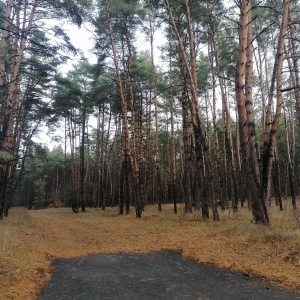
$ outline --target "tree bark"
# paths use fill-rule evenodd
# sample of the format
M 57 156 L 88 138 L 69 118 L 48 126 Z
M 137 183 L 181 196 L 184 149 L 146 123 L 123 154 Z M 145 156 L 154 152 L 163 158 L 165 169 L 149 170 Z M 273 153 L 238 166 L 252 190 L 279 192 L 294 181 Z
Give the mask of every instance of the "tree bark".
M 205 188 L 211 189 L 213 184 L 212 179 L 211 167 L 207 151 L 208 149 L 199 114 L 199 106 L 197 100 L 198 96 L 197 85 L 197 73 L 194 67 L 196 64 L 196 59 L 194 49 L 195 45 L 194 42 L 193 33 L 190 15 L 190 9 L 188 0 L 185 1 L 185 12 L 187 24 L 186 23 L 187 29 L 190 48 L 190 52 L 191 68 L 190 66 L 184 46 L 170 6 L 169 0 L 164 0 L 165 7 L 168 14 L 171 26 L 172 26 L 177 39 L 180 54 L 188 76 L 191 93 L 191 118 L 195 136 L 195 149 L 197 165 L 197 170 L 196 175 L 198 176 L 196 180 L 198 186 L 197 188 L 201 198 L 202 198 L 202 217 L 205 219 L 209 218 L 209 214 L 207 194 L 205 192 Z M 215 209 L 213 212 L 215 221 L 218 217 Z M 203 160 L 205 163 L 206 169 L 206 175 L 204 176 L 204 171 Z M 215 199 L 211 200 L 215 202 Z
M 173 78 L 172 69 L 171 56 L 170 54 L 169 61 L 169 67 L 170 87 L 170 112 L 171 132 L 171 141 L 170 145 L 171 151 L 170 160 L 170 184 L 171 194 L 173 198 L 174 212 L 176 215 L 177 213 L 177 198 L 175 186 L 176 182 L 176 171 L 175 150 L 174 129 L 174 102 L 173 87 L 172 89 L 173 83 Z
M 114 39 L 113 31 L 111 23 L 110 15 L 109 11 L 108 2 L 107 0 L 102 0 L 105 8 L 107 20 L 108 30 L 109 36 L 113 54 L 113 59 L 115 67 L 115 71 L 117 79 L 117 83 L 121 104 L 122 117 L 123 125 L 123 131 L 124 145 L 123 152 L 124 150 L 125 178 L 127 190 L 129 187 L 128 176 L 128 172 L 131 165 L 130 156 L 130 151 L 129 134 L 127 114 L 127 104 L 125 95 L 123 89 L 121 77 L 119 67 Z M 128 203 L 129 199 L 126 199 L 127 203 L 126 207 L 128 211 L 129 207 Z M 137 217 L 141 217 L 140 213 L 137 213 Z M 138 186 L 138 182 L 135 182 L 136 186 Z M 134 166 L 134 167 L 136 171 L 137 166 Z M 140 212 L 137 209 L 136 212 Z M 136 181 L 137 179 L 135 174 Z
M 281 116 L 283 102 L 282 85 L 282 72 L 284 56 L 284 50 L 285 38 L 287 30 L 287 24 L 289 12 L 290 0 L 284 0 L 283 7 L 283 12 L 277 48 L 277 50 L 274 67 L 276 67 L 277 71 L 276 81 L 277 81 L 276 87 L 277 95 L 277 99 L 275 115 L 273 120 L 268 139 L 268 143 L 265 148 L 264 152 L 263 163 L 263 175 L 262 180 L 263 195 L 265 203 L 269 203 L 269 201 L 271 194 L 271 178 L 274 149 L 276 141 L 276 136 Z
M 298 62 L 299 60 L 298 56 L 296 52 L 296 45 L 295 28 L 291 14 L 289 14 L 289 20 L 290 26 L 289 24 L 290 34 L 291 53 L 293 64 L 293 73 L 291 74 L 294 74 L 295 78 L 294 86 L 296 86 L 300 87 L 300 83 L 299 66 Z M 300 88 L 296 88 L 295 91 L 296 106 L 297 116 L 299 127 L 300 125 Z
M 253 153 L 251 155 L 249 144 L 255 144 L 255 132 L 253 131 L 254 125 L 252 106 L 252 61 L 251 30 L 248 26 L 252 26 L 251 21 L 251 2 L 247 0 L 242 0 L 240 8 L 241 12 L 240 16 L 239 47 L 237 68 L 236 75 L 236 98 L 238 110 L 239 126 L 243 163 L 242 161 L 242 174 L 248 178 L 247 181 L 248 187 L 251 191 L 252 210 L 255 222 L 260 222 L 266 224 L 269 222 L 267 209 L 262 197 L 260 197 L 259 192 L 260 191 L 254 183 L 255 179 L 252 168 L 257 164 L 257 158 L 253 149 L 252 148 Z M 246 86 L 246 98 L 244 89 Z M 252 137 L 249 136 L 249 130 Z
M 154 40 L 154 28 L 151 21 L 150 22 L 150 38 L 151 60 L 151 64 L 152 70 L 151 74 L 153 93 L 154 110 L 155 122 L 155 169 L 156 177 L 158 204 L 158 210 L 161 211 L 162 207 L 161 205 L 163 200 L 162 183 L 160 165 L 159 144 L 159 136 L 158 117 L 157 96 L 156 76 L 154 60 L 153 42 Z
M 131 123 L 131 151 L 133 162 L 134 179 L 136 195 L 135 200 L 136 218 L 140 218 L 142 214 L 143 198 L 143 187 L 140 186 L 140 179 L 139 174 L 140 176 L 138 157 L 138 149 L 136 145 L 136 128 L 135 124 L 136 120 L 135 115 L 135 102 L 132 83 L 131 74 L 132 55 L 130 39 L 129 38 L 128 31 L 126 23 L 123 24 L 125 32 L 126 41 L 128 53 L 127 72 L 127 84 L 129 89 L 130 101 Z
M 12 8 L 14 0 L 8 0 L 6 6 L 5 14 L 3 22 L 3 27 L 1 39 L 1 43 L 0 64 L 0 85 L 1 89 L 0 96 L 2 96 L 3 88 L 5 81 L 5 69 L 6 71 L 5 64 L 7 59 L 9 44 L 10 32 L 12 23 L 11 16 Z

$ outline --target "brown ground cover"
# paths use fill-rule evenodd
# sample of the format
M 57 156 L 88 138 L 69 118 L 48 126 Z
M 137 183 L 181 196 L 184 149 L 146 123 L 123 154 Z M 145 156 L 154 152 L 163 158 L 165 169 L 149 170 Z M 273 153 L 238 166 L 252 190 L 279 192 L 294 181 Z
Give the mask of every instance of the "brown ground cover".
M 104 211 L 97 209 L 89 209 L 83 213 L 74 214 L 71 210 L 65 208 L 30 211 L 20 208 L 11 209 L 9 218 L 0 223 L 0 287 L 2 299 L 35 299 L 38 293 L 51 276 L 52 263 L 54 258 L 66 258 L 84 255 L 116 253 L 121 252 L 133 252 L 144 253 L 157 250 L 173 250 L 178 251 L 185 257 L 192 258 L 201 262 L 213 264 L 220 267 L 264 277 L 271 282 L 296 290 L 300 291 L 300 244 L 299 211 L 296 215 L 287 203 L 283 212 L 279 212 L 277 207 L 271 207 L 270 215 L 272 223 L 268 226 L 253 224 L 251 214 L 247 209 L 241 209 L 237 214 L 227 211 L 221 214 L 221 220 L 217 222 L 201 220 L 201 215 L 197 213 L 185 215 L 181 207 L 177 216 L 173 214 L 171 205 L 163 205 L 163 212 L 158 212 L 156 206 L 146 206 L 142 219 L 136 219 L 133 211 L 130 215 L 119 216 L 117 208 L 109 208 Z

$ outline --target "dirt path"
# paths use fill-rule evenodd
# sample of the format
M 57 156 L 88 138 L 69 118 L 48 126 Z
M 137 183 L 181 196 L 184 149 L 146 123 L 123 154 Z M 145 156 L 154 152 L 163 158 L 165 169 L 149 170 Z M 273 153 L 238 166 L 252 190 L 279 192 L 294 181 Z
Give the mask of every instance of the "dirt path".
M 186 258 L 192 258 L 197 261 L 205 263 L 210 263 L 222 268 L 243 273 L 249 276 L 263 276 L 272 282 L 300 291 L 300 259 L 298 260 L 300 245 L 297 231 L 288 233 L 292 238 L 283 242 L 279 240 L 273 240 L 273 231 L 277 234 L 278 228 L 264 228 L 247 222 L 247 228 L 243 229 L 248 215 L 237 216 L 228 223 L 228 216 L 219 222 L 203 222 L 196 218 L 189 220 L 183 219 L 181 215 L 174 216 L 171 206 L 163 206 L 163 213 L 158 213 L 156 207 L 149 206 L 143 214 L 143 219 L 136 219 L 133 213 L 129 215 L 119 216 L 116 208 L 103 211 L 99 210 L 89 210 L 85 213 L 74 214 L 68 209 L 52 209 L 37 211 L 23 211 L 27 221 L 25 225 L 12 226 L 12 236 L 15 238 L 8 243 L 0 262 L 0 268 L 1 292 L 5 299 L 35 299 L 42 288 L 50 279 L 53 268 L 53 261 L 89 255 L 124 253 L 134 253 L 143 254 L 155 251 L 168 250 L 176 251 Z M 11 219 L 15 216 L 19 219 L 20 212 L 12 210 Z

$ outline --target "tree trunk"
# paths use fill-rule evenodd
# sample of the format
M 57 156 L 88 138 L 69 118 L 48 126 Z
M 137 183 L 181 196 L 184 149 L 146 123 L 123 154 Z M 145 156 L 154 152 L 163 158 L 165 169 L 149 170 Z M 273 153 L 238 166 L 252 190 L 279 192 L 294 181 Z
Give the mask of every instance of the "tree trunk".
M 85 186 L 84 182 L 85 174 L 85 136 L 86 116 L 86 109 L 87 108 L 83 107 L 82 114 L 82 125 L 81 123 L 82 129 L 81 141 L 80 150 L 80 175 L 79 184 L 80 188 L 79 197 L 80 197 L 79 201 L 81 208 L 82 211 L 85 211 Z
M 223 119 L 224 125 L 224 133 L 226 149 L 228 161 L 229 161 L 231 177 L 234 180 L 231 180 L 233 188 L 234 194 L 232 200 L 232 208 L 235 213 L 238 209 L 238 189 L 237 184 L 238 182 L 236 176 L 237 175 L 235 163 L 234 158 L 232 143 L 231 132 L 230 115 L 228 109 L 228 103 L 224 86 L 224 80 L 220 70 L 219 63 L 218 49 L 217 48 L 214 35 L 215 30 L 213 21 L 212 16 L 212 11 L 207 2 L 207 7 L 210 12 L 209 17 L 209 30 L 211 35 L 210 44 L 211 42 L 212 51 L 214 58 L 216 66 L 215 67 L 218 77 L 222 100 Z
M 276 205 L 279 205 L 281 211 L 283 211 L 282 199 L 281 194 L 281 178 L 279 162 L 278 155 L 278 145 L 276 145 L 274 153 L 274 187 L 276 195 L 277 202 Z
M 252 88 L 253 66 L 253 53 L 252 38 L 253 40 L 252 32 L 251 3 L 249 2 L 250 8 L 248 14 L 248 23 L 247 46 L 247 53 L 246 51 L 247 59 L 246 67 L 245 84 L 245 105 L 247 120 L 247 131 L 249 147 L 249 171 L 248 182 L 250 179 L 251 195 L 251 201 L 252 211 L 259 211 L 261 204 L 266 212 L 265 205 L 260 197 L 260 191 L 261 189 L 260 180 L 259 159 L 257 151 L 256 135 L 253 108 Z
M 170 86 L 170 112 L 171 132 L 171 142 L 170 146 L 171 150 L 170 161 L 171 159 L 170 166 L 170 186 L 172 197 L 173 197 L 174 213 L 177 214 L 177 197 L 175 188 L 176 174 L 175 150 L 174 131 L 174 102 L 173 87 L 172 89 L 173 83 L 172 65 L 171 62 L 171 56 L 170 54 L 169 61 L 169 66 Z
M 0 122 L 0 128 L 1 132 L 0 137 L 0 151 L 5 151 L 10 157 L 9 159 L 1 160 L 0 183 L 0 218 L 2 218 L 3 213 L 7 215 L 11 199 L 11 194 L 13 187 L 13 181 L 15 176 L 17 155 L 18 155 L 17 138 L 20 134 L 20 129 L 16 124 L 16 119 L 18 115 L 18 101 L 20 73 L 21 63 L 23 59 L 28 35 L 32 27 L 33 20 L 38 0 L 35 0 L 31 5 L 31 10 L 27 2 L 24 5 L 24 16 L 21 26 L 21 18 L 20 14 L 21 10 L 21 2 L 16 4 L 14 7 L 14 18 L 16 19 L 14 43 L 12 48 L 11 68 L 7 91 L 7 95 L 3 95 L 3 88 L 5 81 L 5 70 L 6 58 L 10 46 L 9 41 L 11 34 L 11 18 L 13 1 L 8 0 L 6 7 L 5 18 L 3 24 L 3 33 L 1 39 L 0 70 L 0 84 L 1 90 L 0 95 L 4 100 L 2 104 Z
M 258 192 L 254 183 L 255 180 L 252 169 L 257 162 L 257 157 L 250 155 L 250 139 L 252 144 L 255 143 L 255 135 L 252 131 L 253 136 L 249 137 L 249 130 L 254 129 L 254 122 L 251 126 L 251 118 L 253 118 L 252 107 L 252 59 L 251 30 L 248 26 L 252 26 L 251 21 L 251 2 L 247 0 L 242 0 L 240 9 L 241 11 L 240 19 L 239 42 L 239 47 L 237 68 L 236 75 L 236 98 L 238 110 L 239 124 L 240 137 L 242 152 L 242 156 L 243 160 L 242 165 L 242 174 L 247 177 L 248 187 L 251 191 L 252 210 L 255 221 L 265 224 L 269 222 L 268 215 L 264 201 L 259 195 L 259 189 Z M 247 111 L 252 115 L 249 117 L 250 123 L 250 127 L 248 127 Z M 246 85 L 246 99 L 244 88 Z M 254 160 L 249 164 L 252 158 Z
M 6 66 L 5 68 L 6 61 L 6 57 L 8 53 L 9 44 L 9 40 L 11 32 L 11 24 L 12 26 L 11 18 L 11 14 L 14 1 L 12 0 L 8 0 L 6 6 L 5 14 L 2 27 L 3 27 L 2 32 L 1 40 L 0 65 L 0 85 L 1 89 L 0 90 L 0 95 L 2 99 L 2 97 L 3 87 L 6 80 L 5 79 L 5 74 Z
M 186 90 L 186 82 L 182 66 L 180 70 L 181 86 L 181 97 L 183 120 L 183 133 L 184 155 L 184 179 L 183 179 L 185 198 L 185 213 L 192 213 L 192 192 L 191 188 L 192 168 L 191 162 L 192 158 L 191 147 L 191 143 L 192 130 L 190 117 L 187 99 Z
M 126 24 L 123 24 L 125 31 L 126 41 L 128 53 L 127 72 L 127 84 L 129 88 L 130 101 L 131 121 L 131 152 L 133 161 L 134 181 L 135 187 L 134 191 L 136 191 L 135 203 L 136 217 L 140 218 L 142 214 L 143 198 L 142 190 L 143 191 L 145 190 L 140 185 L 140 179 L 139 174 L 140 176 L 138 157 L 138 149 L 136 145 L 136 133 L 135 124 L 136 120 L 135 115 L 135 102 L 132 83 L 131 76 L 131 67 L 132 61 L 131 44 L 129 39 L 128 30 Z
M 276 77 L 277 85 L 276 84 L 277 92 L 277 99 L 275 115 L 272 124 L 269 134 L 268 140 L 268 144 L 265 145 L 263 161 L 263 175 L 262 180 L 263 195 L 265 203 L 268 203 L 271 195 L 271 178 L 274 149 L 276 141 L 276 136 L 281 115 L 283 101 L 282 86 L 282 72 L 284 56 L 284 47 L 285 39 L 287 28 L 287 24 L 289 11 L 289 7 L 291 2 L 290 0 L 284 0 L 283 7 L 283 11 L 282 22 L 280 28 L 280 32 L 278 41 L 277 50 L 274 67 L 278 70 L 276 71 L 272 71 L 277 73 Z
M 129 187 L 128 176 L 128 170 L 131 165 L 130 159 L 130 155 L 129 132 L 128 128 L 127 109 L 127 104 L 125 95 L 124 95 L 122 83 L 119 67 L 114 39 L 113 31 L 109 11 L 108 4 L 108 0 L 102 0 L 105 8 L 107 20 L 108 30 L 109 35 L 113 54 L 113 58 L 115 67 L 115 71 L 117 79 L 117 83 L 121 104 L 123 127 L 124 149 L 123 147 L 124 155 L 125 173 L 126 189 L 130 188 Z M 127 199 L 126 206 L 129 213 L 129 199 Z M 135 183 L 138 185 L 138 182 Z M 136 165 L 135 168 L 136 171 Z
M 223 181 L 222 176 L 223 178 L 224 174 L 222 174 L 222 164 L 220 154 L 220 150 L 218 132 L 217 128 L 216 113 L 216 84 L 215 73 L 214 62 L 215 50 L 214 50 L 212 45 L 212 41 L 214 37 L 210 31 L 211 37 L 210 43 L 211 47 L 211 53 L 213 53 L 213 55 L 209 55 L 211 64 L 212 84 L 213 84 L 212 89 L 212 115 L 213 131 L 214 143 L 216 159 L 216 166 L 218 178 L 219 192 L 219 197 L 221 208 L 221 210 L 225 211 L 225 203 L 223 195 L 224 191 Z
M 293 65 L 293 70 L 291 73 L 293 77 L 294 74 L 295 79 L 294 86 L 295 86 L 299 87 L 295 89 L 296 109 L 297 113 L 297 117 L 299 126 L 300 126 L 300 83 L 299 66 L 298 61 L 299 61 L 299 57 L 297 53 L 296 40 L 295 33 L 295 29 L 292 18 L 291 13 L 289 16 L 290 26 L 289 24 L 290 32 L 290 40 L 291 48 L 290 46 Z
M 191 93 L 191 116 L 195 137 L 195 151 L 197 159 L 197 170 L 196 174 L 197 178 L 198 191 L 202 200 L 202 215 L 204 219 L 209 218 L 208 201 L 207 196 L 204 192 L 203 188 L 205 183 L 206 188 L 211 188 L 212 184 L 212 177 L 209 158 L 207 154 L 208 149 L 199 114 L 199 106 L 197 100 L 198 91 L 197 90 L 197 73 L 195 68 L 196 64 L 196 57 L 194 49 L 195 45 L 194 43 L 193 32 L 191 23 L 189 1 L 185 0 L 185 12 L 187 24 L 186 23 L 190 48 L 191 69 L 179 31 L 174 19 L 170 4 L 168 0 L 164 1 L 171 25 L 172 26 L 177 39 L 180 55 L 182 57 L 182 61 L 187 73 L 189 81 Z M 206 176 L 204 177 L 203 160 L 205 163 L 207 168 Z M 211 200 L 215 202 L 215 199 Z M 217 216 L 213 216 L 217 218 Z
M 150 22 L 150 38 L 151 60 L 152 70 L 151 74 L 153 93 L 154 110 L 155 122 L 155 166 L 156 180 L 157 188 L 158 206 L 158 210 L 161 211 L 161 206 L 163 199 L 162 183 L 160 167 L 159 145 L 159 137 L 158 118 L 157 97 L 156 75 L 155 69 L 154 58 L 153 44 L 154 34 L 154 27 L 152 26 L 152 22 Z
M 293 209 L 296 209 L 296 197 L 295 193 L 294 176 L 294 167 L 292 162 L 290 144 L 289 137 L 287 120 L 286 116 L 285 109 L 283 109 L 284 122 L 285 126 L 285 138 L 286 150 L 286 154 L 287 162 L 290 187 L 290 191 L 292 199 L 292 203 Z

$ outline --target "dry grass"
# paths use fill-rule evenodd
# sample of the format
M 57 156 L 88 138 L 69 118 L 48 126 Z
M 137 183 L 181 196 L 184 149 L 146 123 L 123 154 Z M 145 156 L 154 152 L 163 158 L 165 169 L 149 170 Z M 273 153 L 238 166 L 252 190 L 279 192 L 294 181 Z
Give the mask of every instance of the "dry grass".
M 253 224 L 251 213 L 246 209 L 241 209 L 236 215 L 229 211 L 220 214 L 220 222 L 201 221 L 201 213 L 185 214 L 181 207 L 177 216 L 173 214 L 171 205 L 165 205 L 162 212 L 158 212 L 155 206 L 147 206 L 141 219 L 136 219 L 133 212 L 129 215 L 119 216 L 116 208 L 103 211 L 96 209 L 89 210 L 85 213 L 73 214 L 70 209 L 51 209 L 40 211 L 26 211 L 20 208 L 11 210 L 11 216 L 0 225 L 0 270 L 1 296 L 5 299 L 35 299 L 38 292 L 50 277 L 53 258 L 71 257 L 83 255 L 124 252 L 134 252 L 145 253 L 151 251 L 165 249 L 179 251 L 184 256 L 206 263 L 211 263 L 217 266 L 254 275 L 262 276 L 275 283 L 300 291 L 300 231 L 297 221 L 299 210 L 296 215 L 287 203 L 283 212 L 279 212 L 278 207 L 271 207 L 270 214 L 272 224 L 268 226 Z

